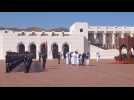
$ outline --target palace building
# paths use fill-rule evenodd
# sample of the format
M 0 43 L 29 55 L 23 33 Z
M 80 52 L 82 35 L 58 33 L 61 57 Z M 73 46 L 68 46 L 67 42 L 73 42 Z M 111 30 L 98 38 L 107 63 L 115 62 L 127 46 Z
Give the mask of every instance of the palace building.
M 33 31 L 22 30 L 2 29 L 0 31 L 0 59 L 5 59 L 5 56 L 7 51 L 20 52 L 28 51 L 34 53 L 35 55 L 35 59 L 38 59 L 39 57 L 39 53 L 42 49 L 42 48 L 46 49 L 46 51 L 48 55 L 48 59 L 52 59 L 56 57 L 56 53 L 59 52 L 63 52 L 63 53 L 65 57 L 66 52 L 69 51 L 77 51 L 80 53 L 89 51 L 92 56 L 93 51 L 94 52 L 96 52 L 97 49 L 101 51 L 99 52 L 106 52 L 109 50 L 114 50 L 115 52 L 119 51 L 117 50 L 119 47 L 119 38 L 122 37 L 122 38 L 127 36 L 134 37 L 134 27 L 124 26 L 90 26 L 88 23 L 84 22 L 77 22 L 70 26 L 69 31 L 63 31 L 65 30 L 58 32 L 60 31 Z

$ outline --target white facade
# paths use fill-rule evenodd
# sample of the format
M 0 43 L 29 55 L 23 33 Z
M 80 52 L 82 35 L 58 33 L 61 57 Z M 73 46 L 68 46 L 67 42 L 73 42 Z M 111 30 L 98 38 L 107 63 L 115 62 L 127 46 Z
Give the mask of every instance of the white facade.
M 47 43 L 48 57 L 48 59 L 52 59 L 52 44 L 56 43 L 58 46 L 59 51 L 63 51 L 62 47 L 66 42 L 69 46 L 69 51 L 74 51 L 76 50 L 81 53 L 84 52 L 90 51 L 90 46 L 89 42 L 91 42 L 89 38 L 90 31 L 91 32 L 92 32 L 94 36 L 93 38 L 96 39 L 98 35 L 96 34 L 101 33 L 102 33 L 102 39 L 100 39 L 102 42 L 102 46 L 108 43 L 107 40 L 107 33 L 110 33 L 111 35 L 111 41 L 110 41 L 112 46 L 115 45 L 116 41 L 115 42 L 116 35 L 114 34 L 119 33 L 121 34 L 121 37 L 124 37 L 125 33 L 129 34 L 132 38 L 134 35 L 134 27 L 130 27 L 122 26 L 119 27 L 115 26 L 89 26 L 88 23 L 84 22 L 77 22 L 70 26 L 69 32 L 48 32 L 43 32 L 45 31 L 39 32 L 33 32 L 35 34 L 31 36 L 30 35 L 32 32 L 23 31 L 4 30 L 0 30 L 0 59 L 5 59 L 6 52 L 9 51 L 18 52 L 18 46 L 20 43 L 24 44 L 25 48 L 25 51 L 29 51 L 30 47 L 29 48 L 30 44 L 35 44 L 36 48 L 36 59 L 38 59 L 38 54 L 40 51 L 40 47 L 42 43 Z M 22 34 L 23 32 L 24 34 L 19 36 L 19 34 Z M 56 36 L 51 35 L 54 33 Z M 43 37 L 42 34 L 45 34 Z M 90 53 L 92 54 L 91 51 Z M 64 33 L 64 37 L 63 35 Z

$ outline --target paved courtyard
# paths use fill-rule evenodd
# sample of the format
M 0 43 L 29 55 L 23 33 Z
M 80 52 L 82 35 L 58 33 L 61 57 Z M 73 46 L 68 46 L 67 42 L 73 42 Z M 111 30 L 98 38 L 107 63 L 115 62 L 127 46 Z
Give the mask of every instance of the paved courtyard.
M 89 86 L 87 87 L 93 86 L 97 87 L 110 86 L 134 86 L 134 64 L 115 64 L 113 60 L 101 60 L 101 62 L 97 63 L 93 60 L 91 61 L 89 66 L 78 66 L 66 65 L 62 60 L 62 63 L 61 64 L 57 64 L 57 60 L 50 60 L 48 61 L 47 62 L 47 66 L 46 71 L 43 71 L 41 66 L 39 62 L 38 61 L 34 61 L 32 64 L 32 69 L 31 67 L 30 73 L 27 74 L 23 72 L 23 70 L 24 66 L 21 66 L 21 65 L 13 70 L 13 72 L 9 73 L 5 73 L 5 65 L 4 61 L 0 61 L 0 85 L 1 87 L 6 86 L 47 86 L 51 87 L 56 86 L 71 87 L 78 86 L 82 87 Z

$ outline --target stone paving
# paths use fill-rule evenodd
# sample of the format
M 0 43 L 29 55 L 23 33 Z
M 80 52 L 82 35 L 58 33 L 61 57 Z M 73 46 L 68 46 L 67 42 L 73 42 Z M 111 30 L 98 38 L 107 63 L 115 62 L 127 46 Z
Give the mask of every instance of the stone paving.
M 56 86 L 65 87 L 90 87 L 94 86 L 96 87 L 100 87 L 111 86 L 109 87 L 117 86 L 121 87 L 128 86 L 134 86 L 134 64 L 115 64 L 113 60 L 102 60 L 98 63 L 97 64 L 94 60 L 90 61 L 90 65 L 88 66 L 77 66 L 67 65 L 62 61 L 61 65 L 57 63 L 57 60 L 49 60 L 48 59 L 46 67 L 47 66 L 45 71 L 44 72 L 39 62 L 38 61 L 34 61 L 31 68 L 30 73 L 27 74 L 23 72 L 24 66 L 21 66 L 21 65 L 13 70 L 13 72 L 9 73 L 5 73 L 5 65 L 4 61 L 0 61 L 0 87 L 7 86 L 5 87 L 12 86 L 19 87 L 27 86 L 29 87 L 34 86 L 41 87 L 39 86 L 50 87 L 58 87 Z

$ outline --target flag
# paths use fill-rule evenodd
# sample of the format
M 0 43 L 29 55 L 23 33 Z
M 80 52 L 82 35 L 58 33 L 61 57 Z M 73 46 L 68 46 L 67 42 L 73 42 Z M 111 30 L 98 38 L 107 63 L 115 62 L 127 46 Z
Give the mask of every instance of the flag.
M 47 47 L 47 40 L 46 42 L 46 49 Z
M 46 49 L 48 49 L 47 46 L 48 48 L 47 44 L 47 40 L 46 43 Z

